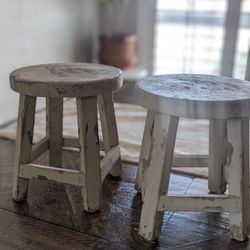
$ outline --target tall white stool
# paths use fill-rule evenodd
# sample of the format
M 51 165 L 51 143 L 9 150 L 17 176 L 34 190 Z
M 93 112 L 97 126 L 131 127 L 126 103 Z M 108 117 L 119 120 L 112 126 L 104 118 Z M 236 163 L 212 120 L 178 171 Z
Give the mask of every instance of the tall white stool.
M 11 73 L 10 77 L 11 87 L 14 91 L 20 93 L 20 98 L 17 129 L 15 163 L 14 167 L 13 198 L 16 201 L 21 201 L 26 199 L 28 190 L 29 179 L 41 177 L 61 183 L 76 185 L 81 187 L 84 203 L 84 210 L 88 212 L 94 212 L 100 210 L 101 206 L 101 193 L 102 181 L 108 173 L 116 177 L 121 175 L 121 165 L 119 144 L 114 109 L 112 92 L 122 86 L 121 72 L 118 68 L 94 64 L 76 63 L 71 64 L 52 64 L 31 66 L 18 69 Z M 78 126 L 79 138 L 67 137 L 63 137 L 63 97 L 76 97 Z M 33 145 L 33 135 L 36 100 L 37 97 L 45 97 L 47 101 L 46 136 L 38 144 Z M 75 147 L 80 149 L 80 153 L 81 165 L 79 170 L 73 170 L 61 168 L 62 162 L 62 153 L 63 147 Z M 32 163 L 37 158 L 48 149 L 49 151 L 49 166 L 36 165 Z M 99 111 L 102 129 L 103 141 L 99 143 L 97 112 L 99 106 Z M 105 151 L 105 155 L 100 161 L 100 150 Z
M 137 181 L 143 196 L 143 204 L 139 232 L 141 236 L 148 240 L 156 240 L 159 236 L 165 210 L 184 211 L 230 212 L 230 229 L 232 238 L 242 241 L 248 236 L 249 214 L 249 127 L 250 103 L 250 82 L 224 77 L 204 75 L 183 75 L 167 75 L 150 77 L 138 83 L 136 87 L 137 100 L 140 105 L 148 109 L 140 158 Z M 210 119 L 209 175 L 209 189 L 217 194 L 199 195 L 168 195 L 167 193 L 175 143 L 179 117 L 198 119 Z M 229 195 L 224 194 L 228 183 Z

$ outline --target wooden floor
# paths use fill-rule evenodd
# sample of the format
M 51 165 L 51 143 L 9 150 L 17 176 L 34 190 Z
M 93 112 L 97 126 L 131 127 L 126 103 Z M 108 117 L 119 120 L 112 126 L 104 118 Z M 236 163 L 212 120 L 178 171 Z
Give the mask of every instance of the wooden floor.
M 241 243 L 231 240 L 228 231 L 228 214 L 166 212 L 161 235 L 159 242 L 150 245 L 142 241 L 137 235 L 141 208 L 141 199 L 134 189 L 136 166 L 123 164 L 124 173 L 121 181 L 107 178 L 103 186 L 103 210 L 99 213 L 89 215 L 82 212 L 82 200 L 79 189 L 70 185 L 65 186 L 44 180 L 34 180 L 30 181 L 29 196 L 27 202 L 17 204 L 12 201 L 11 193 L 14 142 L 0 139 L 0 249 L 78 249 L 216 249 L 220 250 L 227 249 L 250 249 L 250 245 L 248 241 Z M 207 184 L 206 180 L 177 175 L 171 175 L 170 193 L 190 193 L 207 192 Z M 77 162 L 69 167 L 76 168 Z M 45 161 L 45 156 L 38 161 Z

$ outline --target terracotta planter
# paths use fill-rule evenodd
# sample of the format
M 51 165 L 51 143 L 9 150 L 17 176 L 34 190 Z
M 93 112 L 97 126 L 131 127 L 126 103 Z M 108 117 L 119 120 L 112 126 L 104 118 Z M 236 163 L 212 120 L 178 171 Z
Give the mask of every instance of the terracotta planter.
M 137 39 L 136 35 L 125 35 L 114 37 L 110 37 L 105 35 L 101 35 L 99 38 L 100 43 L 99 58 L 100 63 L 109 65 L 124 69 L 134 66 L 137 61 L 137 52 L 136 54 Z

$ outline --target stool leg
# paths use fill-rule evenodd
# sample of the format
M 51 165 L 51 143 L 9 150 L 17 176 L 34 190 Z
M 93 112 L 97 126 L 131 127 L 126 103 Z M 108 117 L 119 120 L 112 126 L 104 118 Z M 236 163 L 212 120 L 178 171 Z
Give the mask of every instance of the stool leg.
M 234 119 L 228 120 L 228 155 L 229 177 L 229 195 L 235 196 L 240 198 L 240 202 L 241 212 L 237 213 L 230 213 L 230 227 L 231 237 L 237 240 L 242 241 L 246 238 L 248 234 L 249 214 L 249 117 L 245 118 L 239 119 Z
M 31 158 L 33 138 L 34 122 L 35 115 L 36 97 L 33 97 L 21 94 L 19 104 L 19 109 L 17 125 L 16 147 L 15 156 L 14 170 L 13 177 L 13 199 L 16 201 L 21 201 L 25 200 L 27 196 L 29 180 L 19 177 L 20 165 L 25 164 L 31 163 Z
M 109 149 L 120 144 L 119 143 L 117 128 L 114 109 L 113 96 L 111 92 L 107 93 L 105 93 L 99 96 L 98 97 L 98 103 L 100 118 L 102 130 L 104 146 L 105 152 L 109 151 Z M 109 174 L 115 177 L 120 177 L 122 173 L 122 168 L 121 161 L 120 157 L 116 162 L 113 167 L 110 171 Z
M 144 202 L 142 208 L 141 218 L 140 223 L 139 232 L 142 237 L 148 240 L 154 240 L 158 238 L 161 228 L 164 212 L 160 212 L 157 207 L 160 196 L 167 192 L 169 181 L 170 174 L 173 158 L 174 148 L 179 118 L 162 114 L 156 113 L 153 124 L 151 135 L 152 136 L 149 157 L 147 163 L 145 162 L 144 166 L 146 173 L 145 179 L 146 183 Z
M 49 165 L 52 166 L 57 167 L 61 167 L 62 165 L 62 153 L 63 141 L 62 137 L 63 131 L 63 98 L 47 98 L 46 101 L 46 134 L 49 139 Z
M 144 194 L 144 190 L 143 183 L 145 173 L 144 168 L 145 170 L 144 164 L 148 163 L 150 150 L 151 142 L 151 134 L 153 130 L 153 124 L 154 126 L 153 120 L 154 122 L 154 117 L 155 113 L 154 112 L 149 110 L 147 113 L 147 114 L 144 131 L 140 154 L 139 161 L 136 178 L 136 182 L 135 187 L 137 191 L 143 193 L 142 196 L 143 198 Z
M 227 134 L 227 127 L 226 122 L 225 120 L 211 119 L 210 118 L 209 127 L 209 145 L 208 172 L 209 176 L 208 177 L 208 186 L 209 190 L 213 193 L 220 194 L 224 193 L 226 190 L 226 183 L 225 179 L 223 175 L 223 167 L 226 163 L 226 156 Z
M 84 201 L 84 210 L 88 212 L 95 212 L 100 210 L 101 204 L 101 189 L 102 185 L 101 176 L 100 162 L 99 141 L 98 131 L 97 110 L 97 97 L 85 97 L 83 98 L 77 98 L 77 113 L 79 136 L 80 144 L 80 148 L 81 170 L 85 176 L 85 182 L 82 188 L 82 193 Z

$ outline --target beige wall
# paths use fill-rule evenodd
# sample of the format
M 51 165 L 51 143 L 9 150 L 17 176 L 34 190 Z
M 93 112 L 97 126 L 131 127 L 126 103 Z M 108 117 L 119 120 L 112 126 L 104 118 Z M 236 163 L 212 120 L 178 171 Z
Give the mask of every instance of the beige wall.
M 27 65 L 34 64 L 54 62 L 83 61 L 90 61 L 92 57 L 92 42 L 96 34 L 96 26 L 95 1 L 91 0 L 44 0 L 40 1 L 34 0 L 1 0 L 0 9 L 0 124 L 15 116 L 17 111 L 18 96 L 10 90 L 8 77 L 10 72 L 15 68 Z

